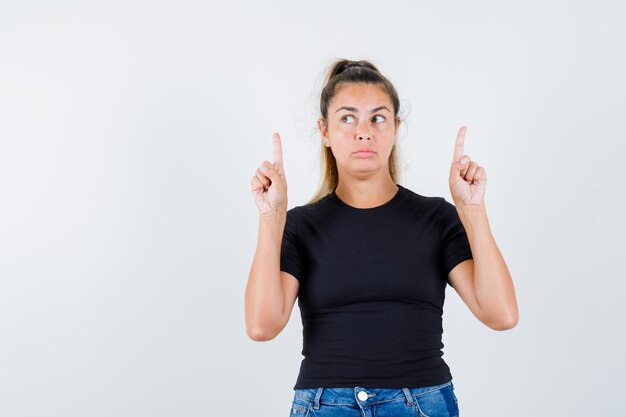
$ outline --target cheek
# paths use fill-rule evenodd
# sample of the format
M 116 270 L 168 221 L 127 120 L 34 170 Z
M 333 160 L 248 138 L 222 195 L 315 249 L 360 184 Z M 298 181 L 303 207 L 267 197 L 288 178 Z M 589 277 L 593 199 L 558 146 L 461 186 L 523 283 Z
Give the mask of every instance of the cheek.
M 343 133 L 347 133 L 353 131 L 354 129 L 354 125 L 348 124 L 339 124 L 335 126 L 335 131 L 339 133 L 339 134 Z
M 386 132 L 393 133 L 394 129 L 394 127 L 392 124 L 386 123 L 381 123 L 374 126 L 377 131 L 384 132 Z

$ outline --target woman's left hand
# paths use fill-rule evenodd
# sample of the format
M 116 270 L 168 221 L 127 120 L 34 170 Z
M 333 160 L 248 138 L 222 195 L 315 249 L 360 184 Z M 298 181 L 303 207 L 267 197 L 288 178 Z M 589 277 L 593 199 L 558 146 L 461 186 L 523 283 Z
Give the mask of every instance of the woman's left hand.
M 449 184 L 451 193 L 455 206 L 459 209 L 478 209 L 484 207 L 484 196 L 486 188 L 487 177 L 484 168 L 480 166 L 466 155 L 463 149 L 465 136 L 467 128 L 463 125 L 459 131 L 456 140 L 454 151 L 454 155 L 450 170 Z M 465 163 L 461 163 L 461 159 L 465 159 Z

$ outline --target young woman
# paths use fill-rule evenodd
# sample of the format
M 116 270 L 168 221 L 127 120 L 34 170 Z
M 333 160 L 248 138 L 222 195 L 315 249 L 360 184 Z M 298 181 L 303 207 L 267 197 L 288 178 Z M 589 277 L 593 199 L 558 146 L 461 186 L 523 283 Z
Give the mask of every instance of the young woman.
M 314 198 L 306 204 L 287 210 L 287 187 L 280 136 L 274 133 L 274 162 L 264 161 L 251 180 L 251 191 L 259 211 L 258 244 L 246 288 L 245 309 L 247 332 L 251 339 L 262 342 L 274 338 L 287 324 L 297 297 L 303 324 L 303 358 L 289 415 L 294 416 L 458 416 L 459 410 L 450 371 L 442 356 L 442 316 L 446 284 L 453 287 L 477 319 L 496 331 L 514 328 L 519 318 L 512 278 L 490 231 L 484 203 L 486 171 L 463 153 L 465 126 L 458 131 L 450 169 L 449 183 L 454 205 L 441 197 L 422 196 L 398 184 L 398 155 L 396 146 L 400 103 L 394 86 L 368 61 L 339 60 L 330 67 L 321 96 L 318 126 L 321 134 L 322 182 Z

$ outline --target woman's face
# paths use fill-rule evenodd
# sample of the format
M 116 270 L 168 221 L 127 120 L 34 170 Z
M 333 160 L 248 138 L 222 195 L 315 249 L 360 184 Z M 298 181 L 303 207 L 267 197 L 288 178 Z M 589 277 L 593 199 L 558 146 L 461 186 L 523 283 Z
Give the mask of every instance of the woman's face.
M 322 138 L 331 149 L 336 160 L 339 171 L 347 171 L 355 176 L 383 169 L 388 173 L 388 159 L 397 138 L 396 132 L 400 121 L 399 117 L 394 118 L 392 103 L 388 95 L 382 87 L 373 84 L 361 83 L 351 83 L 338 86 L 338 90 L 328 106 L 327 127 L 322 118 L 318 119 L 318 126 L 322 134 Z

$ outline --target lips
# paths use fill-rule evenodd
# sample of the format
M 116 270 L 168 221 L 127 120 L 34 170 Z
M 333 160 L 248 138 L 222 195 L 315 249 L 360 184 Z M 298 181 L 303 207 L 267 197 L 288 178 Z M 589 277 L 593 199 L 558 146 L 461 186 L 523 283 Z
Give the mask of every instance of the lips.
M 352 153 L 354 155 L 359 158 L 368 158 L 373 156 L 374 154 L 375 156 L 375 152 L 371 150 L 360 150 Z

